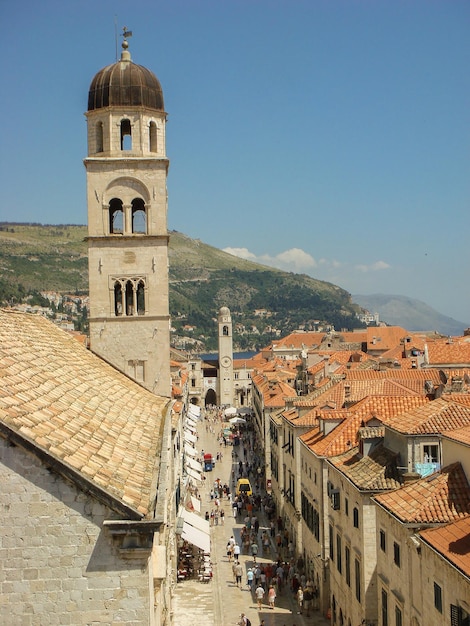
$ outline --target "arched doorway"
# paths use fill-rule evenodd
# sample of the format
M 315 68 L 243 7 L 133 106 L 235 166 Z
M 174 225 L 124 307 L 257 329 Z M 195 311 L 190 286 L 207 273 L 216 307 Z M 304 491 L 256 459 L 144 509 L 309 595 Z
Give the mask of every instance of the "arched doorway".
M 206 394 L 205 399 L 205 406 L 214 405 L 214 407 L 217 403 L 217 398 L 215 390 L 211 389 L 209 389 Z

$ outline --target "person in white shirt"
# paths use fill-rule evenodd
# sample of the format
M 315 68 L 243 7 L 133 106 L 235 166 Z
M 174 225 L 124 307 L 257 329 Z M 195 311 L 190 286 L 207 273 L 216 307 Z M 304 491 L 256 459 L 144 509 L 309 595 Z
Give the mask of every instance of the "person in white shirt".
M 260 585 L 255 589 L 255 594 L 258 606 L 258 609 L 261 610 L 262 606 L 262 601 L 264 597 L 265 593 L 265 592 L 264 588 Z
M 235 543 L 234 548 L 234 557 L 237 562 L 239 559 L 240 551 L 240 547 L 238 543 Z

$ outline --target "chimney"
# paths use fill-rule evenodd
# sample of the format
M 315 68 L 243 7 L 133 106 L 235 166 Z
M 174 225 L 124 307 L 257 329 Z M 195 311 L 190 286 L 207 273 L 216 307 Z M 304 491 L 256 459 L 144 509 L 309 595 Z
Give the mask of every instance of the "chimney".
M 411 472 L 404 472 L 402 476 L 404 485 L 407 485 L 411 483 L 415 482 L 421 478 L 421 476 L 418 472 L 414 472 L 410 471 Z

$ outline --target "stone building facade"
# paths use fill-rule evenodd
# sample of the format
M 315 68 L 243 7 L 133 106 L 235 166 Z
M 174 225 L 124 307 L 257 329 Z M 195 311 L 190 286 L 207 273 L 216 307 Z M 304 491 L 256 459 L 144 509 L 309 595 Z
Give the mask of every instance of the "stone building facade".
M 101 623 L 156 624 L 157 620 L 152 619 L 155 598 L 149 594 L 149 582 L 153 537 L 151 533 L 139 534 L 132 538 L 123 534 L 114 538 L 104 522 L 117 517 L 117 511 L 101 502 L 95 497 L 52 471 L 39 459 L 28 451 L 10 445 L 0 438 L 0 479 L 2 486 L 0 501 L 2 510 L 7 512 L 2 521 L 2 570 L 0 620 L 5 624 L 25 625 L 36 624 L 58 626 Z
M 75 625 L 131 623 L 136 625 L 163 626 L 171 623 L 171 586 L 174 581 L 175 538 L 171 533 L 176 515 L 177 459 L 173 459 L 175 429 L 169 400 L 149 392 L 85 348 L 70 335 L 41 316 L 0 310 L 0 479 L 2 486 L 0 494 L 0 623 L 26 626 Z

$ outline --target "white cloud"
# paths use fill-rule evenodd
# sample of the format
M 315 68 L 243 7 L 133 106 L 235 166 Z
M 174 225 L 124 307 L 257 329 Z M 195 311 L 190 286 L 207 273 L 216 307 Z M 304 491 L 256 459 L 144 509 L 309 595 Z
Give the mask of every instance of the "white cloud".
M 312 256 L 301 249 L 297 248 L 292 248 L 277 255 L 274 259 L 285 265 L 298 269 L 298 271 L 305 271 L 306 269 L 313 268 L 317 266 L 315 259 Z
M 227 247 L 224 251 L 241 258 L 289 272 L 300 273 L 305 273 L 320 280 L 325 280 L 340 285 L 353 285 L 359 277 L 367 273 L 372 278 L 373 273 L 392 268 L 389 264 L 381 260 L 368 264 L 357 264 L 342 262 L 334 259 L 321 258 L 317 261 L 312 255 L 299 248 L 292 248 L 279 253 L 273 256 L 268 254 L 256 255 L 246 248 Z M 361 285 L 364 285 L 365 278 L 361 278 Z
M 301 249 L 297 248 L 292 248 L 273 256 L 266 254 L 258 256 L 251 252 L 246 248 L 241 248 L 229 247 L 223 249 L 223 251 L 239 257 L 245 259 L 287 271 L 298 273 L 304 273 L 313 268 L 316 268 L 318 264 L 312 256 Z
M 224 252 L 228 253 L 243 259 L 252 261 L 259 262 L 255 254 L 251 253 L 247 248 L 236 248 L 228 247 L 223 249 Z
M 386 269 L 390 269 L 390 265 L 383 261 L 377 261 L 369 265 L 359 264 L 355 266 L 356 269 L 362 272 L 369 272 L 380 271 Z

